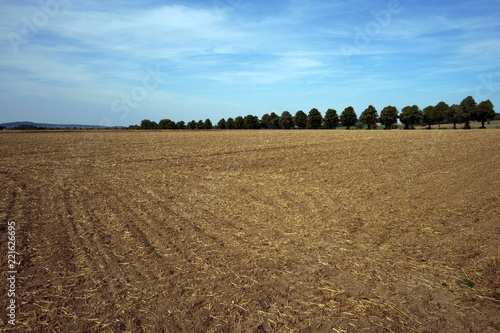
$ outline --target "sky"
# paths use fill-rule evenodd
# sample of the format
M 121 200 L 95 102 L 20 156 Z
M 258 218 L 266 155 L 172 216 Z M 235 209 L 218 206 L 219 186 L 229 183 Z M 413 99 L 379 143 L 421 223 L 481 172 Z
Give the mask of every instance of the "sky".
M 400 110 L 405 106 L 415 104 L 422 108 L 442 102 L 457 104 L 470 94 L 478 103 L 489 98 L 500 111 L 500 0 L 453 1 L 401 0 L 317 0 L 313 1 L 283 0 L 197 0 L 189 1 L 161 0 L 86 1 L 68 0 L 12 1 L 0 0 L 0 122 L 27 121 L 48 123 L 123 126 L 140 123 L 141 119 L 185 121 L 210 119 L 215 123 L 222 118 L 288 111 L 294 114 L 299 110 L 318 109 L 323 115 L 330 107 L 341 113 L 347 106 L 353 106 L 358 115 L 371 104 L 380 112 L 385 106 L 394 105 Z

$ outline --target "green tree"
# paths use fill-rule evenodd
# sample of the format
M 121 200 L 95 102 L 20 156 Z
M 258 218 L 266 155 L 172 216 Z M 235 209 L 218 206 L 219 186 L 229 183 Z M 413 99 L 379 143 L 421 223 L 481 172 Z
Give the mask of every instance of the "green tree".
M 453 129 L 456 129 L 456 125 L 457 123 L 461 123 L 462 115 L 460 106 L 456 104 L 452 104 L 449 108 L 445 116 L 445 119 L 453 124 Z
M 167 129 L 167 127 L 171 120 L 169 119 L 161 119 L 158 124 L 158 129 Z
M 210 119 L 207 118 L 204 123 L 204 129 L 212 129 L 213 127 L 213 125 Z
M 269 124 L 269 128 L 272 129 L 280 129 L 281 127 L 281 119 L 279 115 L 274 112 L 273 111 L 270 115 Z
M 364 124 L 367 125 L 367 129 L 369 130 L 373 128 L 374 129 L 378 128 L 377 127 L 378 113 L 376 109 L 371 105 L 369 105 L 367 109 L 364 110 L 360 116 L 359 120 Z
M 205 122 L 203 120 L 199 120 L 197 123 L 196 128 L 199 129 L 205 129 Z
M 234 129 L 235 127 L 234 123 L 234 119 L 230 117 L 229 117 L 226 122 L 226 125 L 227 129 Z
M 334 129 L 339 126 L 339 117 L 336 110 L 332 109 L 328 109 L 325 114 L 324 121 L 324 127 L 328 129 Z
M 217 128 L 220 129 L 226 129 L 226 120 L 223 118 L 219 120 L 217 124 Z
M 159 121 L 158 126 L 159 129 L 175 129 L 176 127 L 176 126 L 175 122 L 169 119 L 163 119 Z
M 244 119 L 242 116 L 237 116 L 234 121 L 234 128 L 237 129 L 243 129 L 245 128 L 245 124 Z
M 302 129 L 306 128 L 307 120 L 307 115 L 301 110 L 300 110 L 296 112 L 294 119 L 294 123 L 298 128 Z
M 140 124 L 140 128 L 143 129 L 147 129 L 148 127 L 151 122 L 149 119 L 143 119 Z
M 197 127 L 197 122 L 195 120 L 191 120 L 193 121 L 188 122 L 187 127 L 189 129 L 196 129 Z
M 290 129 L 294 127 L 293 117 L 290 112 L 286 111 L 284 111 L 281 116 L 281 127 L 284 129 Z
M 186 125 L 184 121 L 180 121 L 176 123 L 176 128 L 179 129 L 185 129 L 186 127 Z
M 158 129 L 158 124 L 156 122 L 146 119 L 145 119 L 141 121 L 141 126 L 140 124 L 141 129 L 147 129 L 149 130 L 154 129 Z
M 394 106 L 387 106 L 382 109 L 379 120 L 385 127 L 386 130 L 392 129 L 393 125 L 397 123 L 398 115 L 398 111 L 396 107 Z
M 419 124 L 422 118 L 422 112 L 417 105 L 412 105 L 414 106 L 406 106 L 403 108 L 399 117 L 402 124 L 403 123 L 404 125 L 404 129 L 414 129 L 414 125 Z
M 472 96 L 468 96 L 460 103 L 462 120 L 465 124 L 464 125 L 464 129 L 470 129 L 470 121 L 475 121 L 477 109 L 477 104 Z
M 314 108 L 312 108 L 309 113 L 307 119 L 307 128 L 310 129 L 318 129 L 322 126 L 323 118 L 321 114 L 318 109 Z
M 346 107 L 340 116 L 340 121 L 342 125 L 343 126 L 347 128 L 345 129 L 350 129 L 350 127 L 355 126 L 358 120 L 357 116 L 352 106 Z
M 438 127 L 440 128 L 440 125 L 444 120 L 449 111 L 449 107 L 450 108 L 448 104 L 442 101 L 437 104 L 437 105 L 433 107 L 432 113 L 432 117 L 433 117 L 435 123 L 438 123 Z
M 486 128 L 484 123 L 489 120 L 493 120 L 495 118 L 496 114 L 494 110 L 494 107 L 491 101 L 488 98 L 488 100 L 480 102 L 478 106 L 477 107 L 476 116 L 476 120 L 480 122 L 482 124 L 480 128 Z
M 269 129 L 270 127 L 271 119 L 270 115 L 266 113 L 262 117 L 260 123 L 261 128 L 265 129 Z
M 259 120 L 257 116 L 252 115 L 248 114 L 250 115 L 245 116 L 244 121 L 244 128 L 249 129 L 257 129 L 259 124 Z
M 422 114 L 422 121 L 426 124 L 428 125 L 427 129 L 431 129 L 431 124 L 432 126 L 435 122 L 433 110 L 433 106 L 428 106 L 424 108 Z

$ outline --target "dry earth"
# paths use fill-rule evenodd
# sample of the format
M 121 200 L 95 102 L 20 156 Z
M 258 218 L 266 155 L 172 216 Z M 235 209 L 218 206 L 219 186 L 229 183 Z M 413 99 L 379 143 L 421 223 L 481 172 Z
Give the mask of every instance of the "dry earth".
M 1 223 L 0 227 L 2 270 L 7 273 L 7 221 L 16 221 L 16 247 L 20 261 L 16 283 L 16 327 L 7 325 L 7 281 L 0 282 L 2 312 L 0 330 L 7 332 L 500 332 L 500 130 L 466 131 L 250 131 L 104 132 L 94 131 L 25 133 L 6 131 L 0 134 Z

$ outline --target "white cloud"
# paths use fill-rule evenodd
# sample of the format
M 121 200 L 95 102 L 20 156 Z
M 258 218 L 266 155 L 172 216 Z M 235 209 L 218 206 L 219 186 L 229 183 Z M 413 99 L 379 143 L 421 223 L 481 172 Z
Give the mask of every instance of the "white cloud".
M 243 106 L 238 100 L 261 105 L 297 105 L 303 96 L 337 94 L 363 100 L 385 89 L 402 93 L 406 99 L 411 99 L 411 91 L 404 93 L 404 88 L 419 90 L 447 85 L 459 90 L 473 85 L 478 73 L 500 74 L 497 58 L 500 50 L 500 39 L 495 35 L 499 28 L 495 14 L 499 10 L 488 1 L 482 1 L 486 12 L 478 8 L 468 12 L 420 2 L 404 2 L 404 10 L 372 36 L 367 44 L 358 46 L 348 62 L 340 46 L 344 43 L 355 45 L 356 27 L 364 28 L 366 23 L 374 20 L 371 11 L 385 9 L 387 2 L 316 1 L 312 2 L 289 1 L 264 3 L 243 1 L 221 8 L 212 2 L 154 6 L 154 2 L 70 2 L 54 15 L 15 53 L 6 38 L 1 45 L 0 71 L 4 80 L 0 86 L 5 103 L 15 104 L 16 100 L 33 97 L 62 102 L 76 101 L 82 107 L 101 109 L 104 115 L 110 113 L 110 102 L 139 85 L 149 69 L 159 66 L 165 81 L 138 107 L 145 113 L 146 107 L 152 110 L 181 109 L 189 119 L 189 110 L 197 110 L 205 103 L 216 112 L 225 112 L 236 105 Z M 5 14 L 0 25 L 0 34 L 21 33 L 24 18 L 30 19 L 42 9 L 36 4 L 26 5 L 0 2 L 0 11 Z M 229 90 L 232 102 L 227 104 Z M 248 101 L 247 95 L 257 96 Z

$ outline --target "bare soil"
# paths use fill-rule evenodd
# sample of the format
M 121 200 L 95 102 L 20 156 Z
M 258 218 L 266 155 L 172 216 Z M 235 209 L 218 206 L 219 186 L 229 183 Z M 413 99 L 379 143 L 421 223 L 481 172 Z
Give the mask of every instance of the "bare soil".
M 2 270 L 7 272 L 7 221 L 15 221 L 19 265 L 16 288 L 17 314 L 15 327 L 6 324 L 7 281 L 0 282 L 1 331 L 12 332 L 500 332 L 500 130 L 465 131 L 154 131 L 5 132 L 0 133 L 0 159 L 1 201 L 0 226 Z

